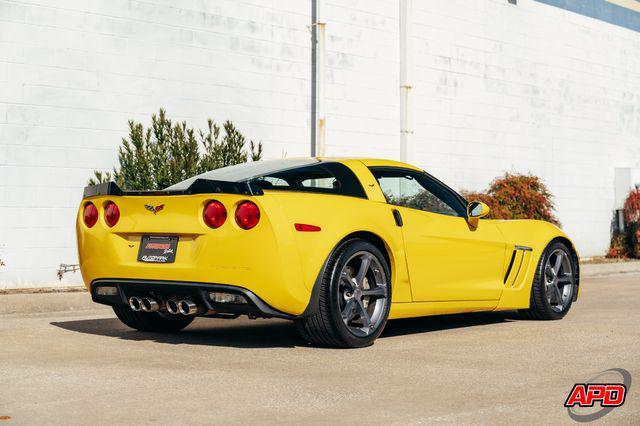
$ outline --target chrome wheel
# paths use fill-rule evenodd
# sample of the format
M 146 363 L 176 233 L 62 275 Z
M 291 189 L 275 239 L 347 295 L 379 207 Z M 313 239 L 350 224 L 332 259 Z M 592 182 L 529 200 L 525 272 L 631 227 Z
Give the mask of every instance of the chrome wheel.
M 565 310 L 569 304 L 573 296 L 574 286 L 574 278 L 571 258 L 565 250 L 558 248 L 549 255 L 545 264 L 544 273 L 545 290 L 547 299 L 552 310 L 556 312 L 561 312 Z
M 340 282 L 338 294 L 338 300 L 343 322 L 351 333 L 359 337 L 365 337 L 375 332 L 384 321 L 388 301 L 387 283 L 385 271 L 377 257 L 368 251 L 359 251 L 352 255 L 344 265 L 340 274 Z

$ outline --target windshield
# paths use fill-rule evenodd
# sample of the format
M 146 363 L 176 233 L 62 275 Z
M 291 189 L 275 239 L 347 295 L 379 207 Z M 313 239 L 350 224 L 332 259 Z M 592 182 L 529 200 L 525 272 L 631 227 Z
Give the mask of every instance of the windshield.
M 315 164 L 320 161 L 314 158 L 303 158 L 301 159 L 290 159 L 268 160 L 250 162 L 226 167 L 206 172 L 183 181 L 166 188 L 167 191 L 183 191 L 189 188 L 196 179 L 213 180 L 231 182 L 243 182 L 258 177 L 293 168 Z

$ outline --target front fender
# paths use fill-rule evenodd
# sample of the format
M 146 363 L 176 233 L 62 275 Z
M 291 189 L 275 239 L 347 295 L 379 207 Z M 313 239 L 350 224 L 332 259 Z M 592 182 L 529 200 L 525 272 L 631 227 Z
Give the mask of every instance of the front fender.
M 529 307 L 531 287 L 540 258 L 548 244 L 554 240 L 559 239 L 567 243 L 574 257 L 578 289 L 575 293 L 574 300 L 578 298 L 579 288 L 579 255 L 569 236 L 556 226 L 548 222 L 536 220 L 506 220 L 496 221 L 496 225 L 503 235 L 509 252 L 520 246 L 531 248 L 531 258 L 527 265 L 522 281 L 522 286 L 515 288 L 505 288 L 498 306 L 495 310 L 520 309 L 525 309 Z

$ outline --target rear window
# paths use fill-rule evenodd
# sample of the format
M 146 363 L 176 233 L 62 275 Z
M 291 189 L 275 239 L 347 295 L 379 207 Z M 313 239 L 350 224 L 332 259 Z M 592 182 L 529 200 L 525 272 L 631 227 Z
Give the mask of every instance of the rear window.
M 273 172 L 305 166 L 319 163 L 319 160 L 312 158 L 304 158 L 301 159 L 267 160 L 251 162 L 225 167 L 203 173 L 175 184 L 165 189 L 168 191 L 183 191 L 189 188 L 194 181 L 198 179 L 231 182 L 245 182 L 255 177 L 263 176 Z
M 340 163 L 323 162 L 315 165 L 301 167 L 274 172 L 248 180 L 264 190 L 276 190 L 310 192 L 359 197 L 360 198 L 367 198 L 362 186 L 353 172 L 346 166 Z
M 362 198 L 367 198 L 364 190 L 355 174 L 345 165 L 335 162 L 322 162 L 313 158 L 308 159 L 274 160 L 257 161 L 223 168 L 204 173 L 171 186 L 165 190 L 170 191 L 183 191 L 189 188 L 196 179 L 232 182 L 250 182 L 265 190 L 274 190 L 307 192 L 351 196 Z

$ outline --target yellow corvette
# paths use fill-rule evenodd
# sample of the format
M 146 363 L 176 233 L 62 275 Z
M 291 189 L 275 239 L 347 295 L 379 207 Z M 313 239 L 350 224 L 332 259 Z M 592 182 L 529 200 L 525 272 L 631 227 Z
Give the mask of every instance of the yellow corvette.
M 120 321 L 135 329 L 147 331 L 177 331 L 187 326 L 196 316 L 232 318 L 245 314 L 252 318 L 276 317 L 294 320 L 303 338 L 316 345 L 342 347 L 369 346 L 381 333 L 388 319 L 480 311 L 521 310 L 534 319 L 562 319 L 577 298 L 579 285 L 578 254 L 568 237 L 553 224 L 532 220 L 488 220 L 489 206 L 479 202 L 466 202 L 460 195 L 421 169 L 392 160 L 308 158 L 253 162 L 207 172 L 160 191 L 124 192 L 113 182 L 87 187 L 77 217 L 77 237 L 82 277 L 95 302 L 111 305 Z

